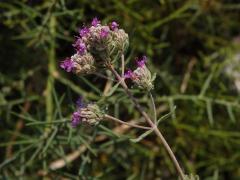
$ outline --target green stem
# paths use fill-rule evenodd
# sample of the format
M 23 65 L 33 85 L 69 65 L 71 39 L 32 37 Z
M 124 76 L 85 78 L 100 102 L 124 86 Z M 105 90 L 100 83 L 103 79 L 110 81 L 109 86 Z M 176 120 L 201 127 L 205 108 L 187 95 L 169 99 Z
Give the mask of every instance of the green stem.
M 129 89 L 124 80 L 116 71 L 111 63 L 107 63 L 106 65 L 107 67 L 113 74 L 117 79 L 129 97 L 133 102 L 136 108 L 146 120 L 150 126 L 151 126 L 155 133 L 160 139 L 169 156 L 175 167 L 181 179 L 182 180 L 184 180 L 184 175 L 183 171 L 180 166 L 175 156 L 167 142 L 163 136 L 160 131 L 157 127 L 156 124 L 153 123 L 151 119 L 147 114 L 139 103 L 129 90 Z
M 49 24 L 50 31 L 51 37 L 49 52 L 48 59 L 48 74 L 46 92 L 46 102 L 45 100 L 46 105 L 46 109 L 47 123 L 51 123 L 51 122 L 53 118 L 53 109 L 54 109 L 52 93 L 54 86 L 54 79 L 53 75 L 56 70 L 55 57 L 55 33 L 56 20 L 54 16 L 51 16 Z M 46 127 L 45 131 L 47 132 L 49 129 L 49 127 Z

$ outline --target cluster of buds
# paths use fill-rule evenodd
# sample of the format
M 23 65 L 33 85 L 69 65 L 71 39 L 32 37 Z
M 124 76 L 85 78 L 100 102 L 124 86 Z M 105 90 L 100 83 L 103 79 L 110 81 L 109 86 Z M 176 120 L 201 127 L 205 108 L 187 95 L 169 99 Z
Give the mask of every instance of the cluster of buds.
M 100 109 L 99 106 L 93 103 L 85 104 L 82 102 L 82 98 L 79 98 L 76 104 L 77 105 L 77 109 L 72 115 L 72 122 L 71 122 L 73 127 L 75 127 L 81 123 L 86 123 L 91 125 L 95 125 L 99 123 L 100 119 L 101 121 L 103 117 L 103 113 Z
M 131 79 L 134 83 L 135 84 L 141 89 L 148 91 L 152 90 L 154 88 L 153 83 L 153 82 L 155 78 L 155 74 L 153 77 L 152 75 L 148 68 L 146 66 L 147 57 L 145 56 L 141 57 L 143 58 L 137 58 L 136 62 L 138 67 L 137 68 L 137 69 L 133 71 L 129 69 L 124 75 L 124 78 L 127 79 Z
M 108 60 L 115 59 L 111 57 L 117 56 L 119 52 L 123 52 L 128 48 L 129 42 L 128 36 L 123 29 L 119 29 L 119 25 L 114 21 L 108 26 L 100 24 L 102 23 L 96 18 L 94 18 L 91 23 L 91 27 L 84 27 L 79 30 L 79 35 L 73 45 L 77 53 L 70 58 L 68 58 L 61 62 L 60 67 L 69 72 L 73 72 L 77 74 L 89 74 L 94 72 L 97 67 L 102 67 Z

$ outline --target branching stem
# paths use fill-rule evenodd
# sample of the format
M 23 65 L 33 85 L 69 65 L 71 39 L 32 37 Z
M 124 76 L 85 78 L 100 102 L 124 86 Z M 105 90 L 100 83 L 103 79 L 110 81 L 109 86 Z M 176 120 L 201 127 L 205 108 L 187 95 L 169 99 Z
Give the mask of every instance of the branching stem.
M 170 158 L 174 165 L 181 179 L 182 180 L 184 180 L 184 175 L 183 171 L 180 166 L 175 156 L 167 142 L 159 130 L 156 125 L 147 114 L 142 107 L 138 102 L 134 96 L 133 96 L 123 78 L 118 73 L 114 68 L 110 61 L 106 65 L 106 66 L 113 74 L 119 82 L 127 94 L 133 102 L 136 108 L 146 120 L 150 126 L 151 126 L 155 133 L 160 139 L 164 147 L 168 153 Z

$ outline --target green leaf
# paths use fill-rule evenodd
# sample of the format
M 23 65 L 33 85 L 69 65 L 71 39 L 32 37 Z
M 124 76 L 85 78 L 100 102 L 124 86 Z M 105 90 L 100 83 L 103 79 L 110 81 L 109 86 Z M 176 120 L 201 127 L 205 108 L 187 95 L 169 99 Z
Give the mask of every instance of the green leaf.
M 207 105 L 207 112 L 210 125 L 213 125 L 214 122 L 212 109 L 212 105 L 211 101 L 207 100 L 209 101 L 206 101 Z

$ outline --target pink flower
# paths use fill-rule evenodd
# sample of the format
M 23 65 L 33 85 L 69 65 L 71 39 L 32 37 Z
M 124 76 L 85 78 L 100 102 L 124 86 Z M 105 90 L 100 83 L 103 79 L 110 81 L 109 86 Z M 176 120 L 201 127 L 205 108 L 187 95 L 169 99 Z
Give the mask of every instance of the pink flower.
M 81 37 L 84 37 L 85 36 L 90 32 L 89 28 L 85 27 L 81 28 L 83 29 L 79 29 L 79 33 Z
M 78 111 L 74 112 L 72 115 L 72 119 L 71 123 L 73 127 L 76 127 L 81 121 L 81 113 Z
M 65 70 L 65 71 L 70 72 L 74 69 L 75 65 L 75 63 L 70 59 L 72 58 L 66 58 L 65 60 L 60 63 L 60 67 Z
M 127 79 L 132 79 L 136 78 L 136 76 L 133 71 L 129 69 L 129 71 L 128 69 L 126 73 L 125 71 L 124 78 Z
M 82 42 L 81 38 L 78 38 L 73 45 L 73 46 L 76 50 L 78 53 L 78 54 L 83 55 L 86 51 L 86 45 Z
M 103 28 L 102 30 L 101 28 L 100 37 L 102 38 L 106 38 L 109 34 L 109 29 L 107 28 Z
M 147 58 L 148 57 L 144 56 L 141 58 L 137 58 L 137 62 L 136 60 L 137 63 L 138 68 L 139 67 L 143 67 L 145 64 L 147 60 Z
M 117 22 L 113 21 L 110 25 L 110 29 L 114 31 L 118 29 L 119 25 Z
M 81 108 L 84 108 L 85 106 L 83 102 L 83 98 L 81 97 L 80 96 L 76 102 L 77 110 L 78 111 L 75 111 L 72 115 L 72 119 L 71 123 L 73 127 L 75 127 L 79 124 L 80 124 L 82 120 L 81 115 Z
M 96 16 L 95 18 L 93 18 L 91 25 L 95 27 L 97 27 L 100 23 L 100 22 Z

